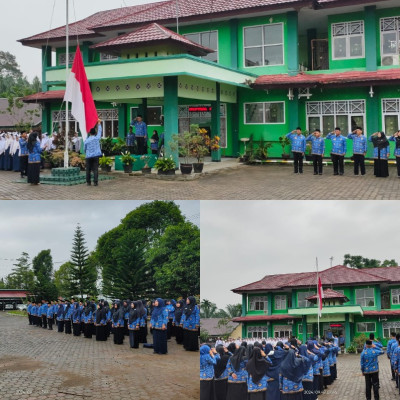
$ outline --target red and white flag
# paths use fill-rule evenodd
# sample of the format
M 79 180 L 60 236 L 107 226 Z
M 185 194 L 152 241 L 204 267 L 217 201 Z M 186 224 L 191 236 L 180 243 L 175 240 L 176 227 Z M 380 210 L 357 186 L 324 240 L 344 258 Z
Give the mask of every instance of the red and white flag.
M 322 300 L 324 297 L 323 288 L 322 290 L 322 285 L 320 277 L 318 277 L 318 295 L 319 317 L 321 317 L 322 313 Z
M 71 72 L 67 80 L 64 101 L 68 101 L 72 102 L 71 113 L 79 124 L 79 128 L 83 138 L 85 140 L 90 129 L 94 127 L 98 120 L 98 116 L 85 70 L 83 61 L 79 46 L 78 45 L 73 63 Z

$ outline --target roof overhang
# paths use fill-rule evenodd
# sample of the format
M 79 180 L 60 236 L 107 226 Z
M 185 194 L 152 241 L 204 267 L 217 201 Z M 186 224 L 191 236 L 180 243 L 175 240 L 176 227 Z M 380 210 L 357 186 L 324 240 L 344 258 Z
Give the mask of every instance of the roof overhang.
M 40 92 L 30 95 L 26 96 L 22 98 L 22 101 L 26 103 L 43 103 L 52 101 L 57 100 L 63 100 L 65 92 L 65 90 L 59 90 L 55 91 Z
M 333 306 L 323 307 L 322 311 L 322 315 L 331 314 L 357 314 L 362 316 L 364 313 L 362 307 L 357 305 L 351 306 Z M 288 314 L 292 316 L 314 315 L 318 315 L 319 309 L 316 307 L 310 307 L 308 308 L 303 308 L 289 309 Z
M 237 317 L 232 319 L 233 322 L 246 322 L 265 321 L 277 321 L 290 320 L 297 319 L 300 317 L 295 317 L 291 315 L 286 314 L 282 314 L 280 315 L 257 315 L 249 316 Z

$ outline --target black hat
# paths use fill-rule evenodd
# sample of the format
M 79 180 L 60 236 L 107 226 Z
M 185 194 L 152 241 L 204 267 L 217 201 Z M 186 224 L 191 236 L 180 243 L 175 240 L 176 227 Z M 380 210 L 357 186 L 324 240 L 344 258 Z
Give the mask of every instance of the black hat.
M 340 131 L 341 130 L 340 127 L 335 127 L 335 130 L 339 130 Z

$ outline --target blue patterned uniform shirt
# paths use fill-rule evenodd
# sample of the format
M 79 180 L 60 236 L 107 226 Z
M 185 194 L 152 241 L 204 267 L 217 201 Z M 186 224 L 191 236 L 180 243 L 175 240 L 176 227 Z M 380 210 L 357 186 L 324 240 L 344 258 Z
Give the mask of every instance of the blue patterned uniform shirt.
M 319 155 L 324 155 L 325 147 L 325 139 L 321 137 L 318 138 L 313 135 L 309 135 L 306 139 L 306 141 L 311 141 L 312 147 L 312 154 Z
M 365 154 L 367 151 L 367 140 L 365 136 L 361 135 L 359 136 L 355 134 L 349 133 L 347 137 L 348 139 L 353 140 L 353 154 Z
M 366 374 L 378 372 L 379 371 L 378 356 L 385 353 L 380 349 L 376 347 L 377 348 L 367 348 L 362 352 L 360 360 L 361 368 L 362 373 Z
M 141 121 L 142 122 L 135 121 L 131 121 L 131 123 L 130 125 L 135 127 L 135 136 L 138 137 L 147 137 L 147 126 L 145 122 Z
M 306 143 L 305 137 L 302 134 L 298 135 L 293 133 L 289 133 L 285 136 L 290 140 L 292 148 L 292 152 L 296 152 L 305 153 Z
M 344 136 L 340 135 L 336 136 L 335 134 L 331 133 L 329 133 L 326 138 L 327 139 L 332 141 L 332 147 L 331 154 L 340 155 L 345 155 L 345 154 L 347 150 L 347 140 Z

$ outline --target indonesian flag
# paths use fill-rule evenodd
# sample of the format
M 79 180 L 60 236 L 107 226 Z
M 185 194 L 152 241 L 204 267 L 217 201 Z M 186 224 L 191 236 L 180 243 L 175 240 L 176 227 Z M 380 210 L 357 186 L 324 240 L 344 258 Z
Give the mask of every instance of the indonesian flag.
M 322 300 L 324 297 L 323 291 L 322 289 L 322 285 L 320 277 L 318 277 L 318 293 L 319 317 L 321 317 L 322 313 Z
M 64 101 L 70 101 L 72 104 L 71 113 L 78 123 L 83 139 L 85 140 L 90 129 L 94 127 L 98 120 L 98 116 L 86 74 L 82 57 L 79 46 L 78 45 L 73 63 L 71 72 L 67 80 Z

